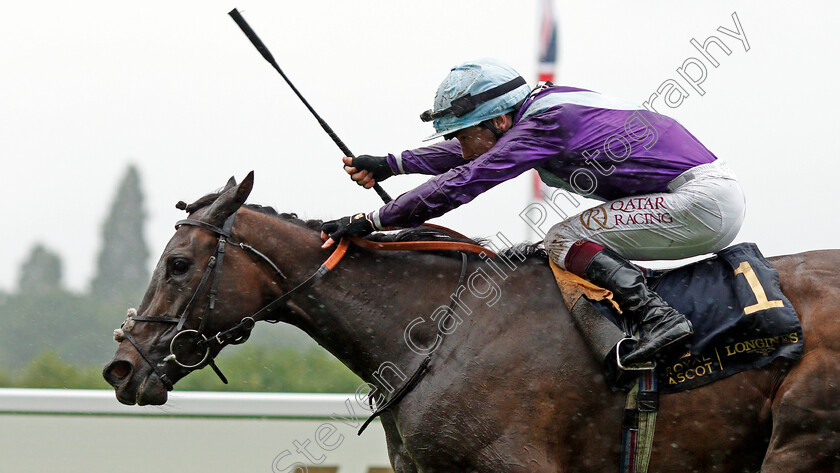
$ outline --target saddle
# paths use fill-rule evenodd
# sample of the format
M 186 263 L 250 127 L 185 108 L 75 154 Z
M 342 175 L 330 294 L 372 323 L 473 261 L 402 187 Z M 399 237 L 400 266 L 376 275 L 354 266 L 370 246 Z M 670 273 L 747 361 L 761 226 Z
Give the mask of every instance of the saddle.
M 725 249 L 707 259 L 669 270 L 649 272 L 648 283 L 664 300 L 691 320 L 695 333 L 686 352 L 657 356 L 655 373 L 661 393 L 678 392 L 699 387 L 748 369 L 763 367 L 781 357 L 797 361 L 801 356 L 804 342 L 802 329 L 794 308 L 781 291 L 778 274 L 753 243 L 742 243 Z M 610 292 L 561 269 L 552 263 L 552 268 L 560 290 L 577 326 L 595 357 L 601 362 L 612 389 L 625 391 L 636 378 L 635 373 L 627 373 L 617 362 L 621 342 L 631 336 L 633 327 L 623 327 L 624 320 Z

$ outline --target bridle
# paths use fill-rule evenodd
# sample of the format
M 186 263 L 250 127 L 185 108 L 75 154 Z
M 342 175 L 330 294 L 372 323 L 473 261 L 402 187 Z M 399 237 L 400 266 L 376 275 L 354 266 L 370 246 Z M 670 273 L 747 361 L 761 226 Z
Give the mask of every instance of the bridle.
M 169 391 L 173 389 L 173 383 L 166 374 L 165 368 L 169 362 L 188 370 L 194 370 L 208 363 L 224 384 L 229 383 L 214 361 L 214 353 L 218 353 L 224 346 L 241 344 L 247 341 L 257 321 L 276 323 L 281 319 L 268 317 L 271 312 L 286 301 L 295 293 L 312 285 L 333 268 L 349 246 L 349 240 L 342 241 L 331 257 L 319 267 L 317 271 L 303 282 L 266 305 L 253 314 L 242 319 L 236 325 L 209 338 L 204 335 L 206 324 L 215 307 L 224 259 L 228 244 L 235 245 L 255 255 L 265 262 L 283 279 L 288 279 L 272 260 L 248 244 L 236 240 L 231 232 L 236 213 L 234 212 L 224 223 L 222 228 L 199 220 L 187 219 L 178 221 L 175 226 L 176 230 L 185 225 L 203 228 L 216 234 L 218 238 L 216 247 L 209 260 L 203 275 L 191 298 L 179 316 L 161 315 L 149 315 L 139 316 L 131 311 L 121 326 L 120 335 L 132 344 L 146 363 L 151 367 Z M 129 331 L 136 322 L 163 323 L 174 324 L 176 333 L 170 341 L 169 354 L 159 363 L 155 364 Z M 207 303 L 199 319 L 198 328 L 184 328 L 190 317 L 190 309 L 208 281 L 210 285 Z
M 292 295 L 315 284 L 339 263 L 346 252 L 351 241 L 360 247 L 370 250 L 417 250 L 428 251 L 443 250 L 460 252 L 462 264 L 457 288 L 462 286 L 466 275 L 467 263 L 466 252 L 494 256 L 493 252 L 473 243 L 441 241 L 401 242 L 375 242 L 360 238 L 342 238 L 331 256 L 312 274 L 305 280 L 230 328 L 208 338 L 203 334 L 207 321 L 215 307 L 223 260 L 228 244 L 232 244 L 252 253 L 268 264 L 283 280 L 288 279 L 271 259 L 248 244 L 236 240 L 231 233 L 236 211 L 224 221 L 222 228 L 198 220 L 186 219 L 176 222 L 176 230 L 185 225 L 203 228 L 217 234 L 218 242 L 199 283 L 191 298 L 179 316 L 159 315 L 138 316 L 130 310 L 119 331 L 135 348 L 143 359 L 157 375 L 169 392 L 174 384 L 164 371 L 168 363 L 173 363 L 184 369 L 193 370 L 209 364 L 224 384 L 229 383 L 214 361 L 215 354 L 227 345 L 237 345 L 245 342 L 258 321 L 277 323 L 281 319 L 268 316 L 272 311 L 289 300 Z M 160 363 L 155 364 L 129 332 L 136 322 L 165 323 L 174 324 L 176 332 L 170 342 L 169 353 Z M 359 435 L 371 421 L 406 395 L 423 377 L 427 371 L 431 358 L 427 355 L 409 379 L 386 401 L 380 405 L 359 430 Z M 198 329 L 184 328 L 189 317 L 189 311 L 199 293 L 212 277 L 211 287 L 208 294 L 208 301 L 200 318 Z M 467 239 L 461 234 L 437 225 L 424 225 Z M 450 300 L 451 311 L 455 300 Z M 193 356 L 191 363 L 185 359 Z

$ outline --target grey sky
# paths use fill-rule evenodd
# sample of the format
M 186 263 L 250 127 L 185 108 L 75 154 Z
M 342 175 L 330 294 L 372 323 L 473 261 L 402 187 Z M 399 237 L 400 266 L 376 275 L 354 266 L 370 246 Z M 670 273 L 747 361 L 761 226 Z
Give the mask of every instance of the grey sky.
M 452 65 L 475 57 L 494 56 L 512 64 L 532 83 L 536 75 L 537 1 L 355 1 L 288 2 L 202 1 L 91 2 L 29 1 L 5 5 L 0 21 L 0 150 L 4 174 L 0 211 L 4 243 L 0 247 L 0 290 L 13 290 L 19 266 L 36 240 L 62 255 L 67 286 L 84 289 L 92 277 L 104 215 L 128 162 L 140 167 L 149 218 L 147 237 L 155 261 L 182 214 L 173 207 L 178 200 L 190 201 L 222 185 L 229 176 L 256 171 L 256 184 L 250 200 L 309 218 L 331 218 L 378 207 L 379 197 L 352 184 L 339 166 L 340 152 L 268 64 L 264 62 L 226 13 L 236 6 L 269 47 L 283 69 L 356 154 L 380 154 L 418 147 L 432 129 L 417 116 L 431 105 L 436 87 Z M 703 97 L 692 89 L 680 108 L 659 110 L 677 119 L 738 173 L 748 197 L 748 217 L 737 241 L 756 241 L 767 256 L 837 246 L 840 226 L 835 220 L 837 154 L 833 146 L 839 97 L 833 92 L 838 70 L 835 59 L 840 40 L 833 32 L 840 16 L 836 3 L 745 2 L 677 6 L 667 2 L 555 2 L 561 30 L 558 81 L 642 103 L 667 79 L 681 80 L 676 70 L 688 57 L 702 58 L 688 41 L 717 35 L 733 50 L 730 56 L 713 50 L 721 65 L 708 68 Z M 504 184 L 435 222 L 471 235 L 489 235 L 501 231 L 514 240 L 526 239 L 526 227 L 517 215 L 528 204 L 529 176 Z M 715 30 L 720 26 L 733 30 L 732 11 L 737 12 L 751 49 Z M 397 177 L 382 184 L 394 196 L 424 181 L 422 177 Z

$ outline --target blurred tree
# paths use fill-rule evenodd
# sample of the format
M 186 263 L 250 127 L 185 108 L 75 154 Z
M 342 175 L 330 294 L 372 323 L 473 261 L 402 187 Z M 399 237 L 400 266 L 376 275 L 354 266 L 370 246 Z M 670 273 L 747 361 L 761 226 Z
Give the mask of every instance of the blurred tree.
M 10 374 L 6 369 L 2 368 L 0 368 L 0 387 L 11 387 L 12 385 L 11 379 L 12 379 Z
M 41 243 L 34 245 L 29 255 L 21 267 L 18 283 L 19 292 L 22 294 L 36 294 L 55 291 L 60 289 L 62 273 L 62 263 L 59 256 L 45 248 Z
M 101 368 L 91 366 L 80 368 L 70 363 L 64 361 L 57 355 L 51 351 L 45 351 L 35 358 L 15 376 L 11 384 L 15 387 L 42 388 L 100 389 L 105 389 L 109 387 L 101 375 Z
M 229 347 L 218 360 L 218 364 L 230 380 L 230 384 L 224 385 L 209 368 L 192 373 L 178 383 L 175 389 L 186 390 L 280 392 L 354 393 L 362 381 L 338 360 L 312 341 L 308 347 L 301 350 L 282 348 L 269 348 L 256 345 L 245 345 L 241 347 Z
M 314 343 L 302 350 L 293 350 L 286 348 L 267 348 L 256 346 L 244 346 L 225 353 L 219 358 L 219 364 L 228 376 L 230 384 L 224 386 L 209 368 L 192 373 L 177 384 L 176 390 L 215 391 L 279 392 L 353 393 L 362 381 L 336 359 Z M 0 368 L 0 387 L 103 389 L 110 388 L 101 376 L 102 364 L 80 364 L 78 359 L 65 357 L 47 348 L 18 370 L 11 373 Z
M 13 370 L 21 368 L 45 350 L 50 350 L 65 360 L 70 360 L 79 365 L 94 363 L 102 365 L 112 356 L 116 345 L 112 338 L 112 332 L 124 318 L 125 305 L 76 294 L 61 290 L 34 294 L 16 294 L 0 303 L 0 366 Z
M 149 281 L 149 271 L 146 265 L 149 253 L 144 237 L 144 228 L 145 214 L 143 210 L 143 198 L 138 170 L 133 166 L 129 166 L 126 173 L 119 186 L 117 193 L 103 227 L 103 245 L 98 257 L 96 275 L 91 283 L 91 295 L 109 300 L 119 300 L 128 303 L 137 303 Z

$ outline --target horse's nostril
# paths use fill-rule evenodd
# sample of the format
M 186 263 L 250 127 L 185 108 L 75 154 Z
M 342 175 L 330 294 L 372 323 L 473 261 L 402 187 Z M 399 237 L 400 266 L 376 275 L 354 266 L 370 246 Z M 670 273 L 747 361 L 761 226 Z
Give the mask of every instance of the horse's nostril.
M 133 368 L 130 362 L 123 360 L 118 360 L 113 362 L 108 366 L 105 369 L 103 373 L 104 377 L 111 385 L 115 386 L 129 375 Z

